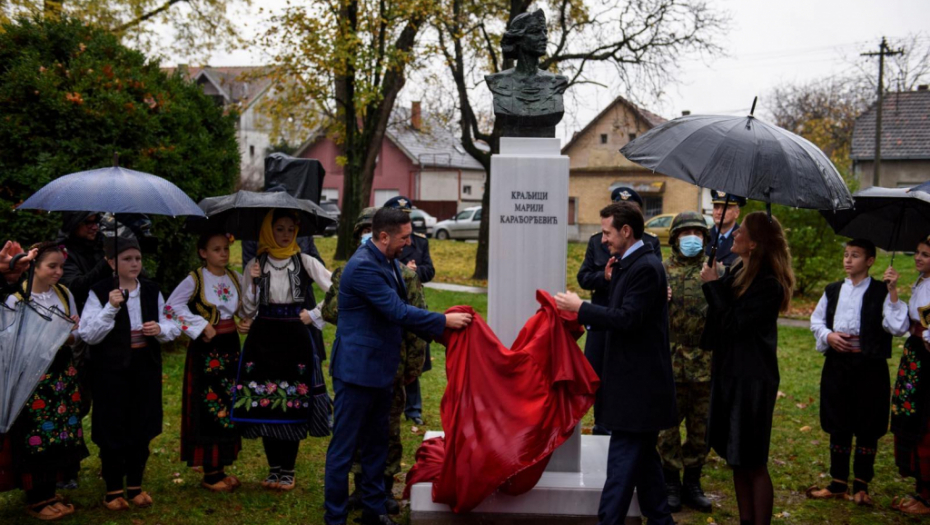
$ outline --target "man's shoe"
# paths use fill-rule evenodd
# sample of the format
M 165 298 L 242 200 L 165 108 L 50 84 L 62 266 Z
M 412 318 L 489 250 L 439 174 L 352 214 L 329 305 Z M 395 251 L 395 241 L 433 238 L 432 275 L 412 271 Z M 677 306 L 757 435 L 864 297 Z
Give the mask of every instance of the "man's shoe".
M 416 417 L 412 418 L 412 420 L 416 425 L 420 425 L 420 426 L 424 425 L 424 420 L 421 418 L 423 417 Z
M 713 508 L 712 503 L 705 495 L 700 483 L 701 472 L 701 468 L 690 468 L 685 470 L 684 481 L 682 488 L 682 501 L 690 507 L 702 512 L 711 512 Z
M 592 435 L 610 436 L 612 431 L 600 425 L 595 424 L 592 429 Z
M 363 512 L 362 516 L 356 521 L 362 525 L 400 525 L 392 519 L 386 514 L 382 515 L 376 515 Z
M 672 513 L 677 513 L 681 511 L 682 507 L 682 502 L 681 498 L 682 492 L 682 486 L 678 471 L 666 471 L 664 473 L 667 492 L 667 496 L 668 504 Z
M 386 496 L 385 508 L 388 515 L 396 515 L 400 513 L 400 505 L 395 499 L 393 493 L 393 489 L 395 482 L 394 476 L 389 475 L 385 475 L 384 480 L 384 485 Z

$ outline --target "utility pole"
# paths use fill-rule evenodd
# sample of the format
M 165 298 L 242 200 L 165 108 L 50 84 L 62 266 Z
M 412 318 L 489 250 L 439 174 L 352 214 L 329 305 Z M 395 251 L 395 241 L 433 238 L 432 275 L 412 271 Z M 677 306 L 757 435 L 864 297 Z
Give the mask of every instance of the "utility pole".
M 892 50 L 889 48 L 885 37 L 883 37 L 878 52 L 861 53 L 861 56 L 871 57 L 875 56 L 879 56 L 879 70 L 877 88 L 877 97 L 878 99 L 876 111 L 875 136 L 875 153 L 873 165 L 873 186 L 880 186 L 881 151 L 881 142 L 883 99 L 883 93 L 884 89 L 883 84 L 884 58 L 887 56 L 904 55 L 904 49 Z

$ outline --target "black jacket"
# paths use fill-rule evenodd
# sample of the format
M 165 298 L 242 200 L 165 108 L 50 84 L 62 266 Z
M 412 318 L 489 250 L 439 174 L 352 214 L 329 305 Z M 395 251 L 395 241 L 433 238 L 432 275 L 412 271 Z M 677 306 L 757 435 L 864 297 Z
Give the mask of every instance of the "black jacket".
M 68 254 L 63 266 L 63 275 L 60 282 L 72 292 L 78 311 L 82 312 L 92 286 L 98 282 L 113 275 L 112 270 L 106 261 L 99 236 L 97 241 L 89 241 L 68 236 L 58 240 L 66 247 Z
M 577 280 L 581 288 L 592 292 L 592 303 L 603 306 L 607 304 L 609 293 L 609 283 L 604 277 L 604 271 L 607 263 L 611 256 L 607 247 L 602 242 L 602 234 L 598 233 L 589 238 L 585 257 L 577 275 Z M 661 246 L 658 238 L 645 232 L 642 239 L 644 243 L 661 262 L 662 258 Z
M 579 322 L 607 332 L 601 388 L 603 403 L 600 424 L 611 430 L 630 432 L 656 432 L 676 425 L 677 417 L 675 386 L 672 369 L 668 330 L 667 276 L 660 260 L 644 246 L 621 260 L 614 270 L 608 303 L 606 307 L 584 302 L 578 314 Z
M 417 266 L 416 272 L 421 283 L 425 284 L 431 281 L 435 275 L 435 270 L 430 256 L 428 239 L 420 234 L 415 233 L 411 235 L 411 245 L 404 247 L 398 260 L 405 265 L 411 260 L 414 260 Z

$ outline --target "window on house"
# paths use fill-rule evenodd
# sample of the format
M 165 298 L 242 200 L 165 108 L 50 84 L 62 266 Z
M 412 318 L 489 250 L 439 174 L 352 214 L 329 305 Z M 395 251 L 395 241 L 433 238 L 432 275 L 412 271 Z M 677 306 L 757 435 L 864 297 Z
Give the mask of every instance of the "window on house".
M 636 133 L 629 133 L 628 136 L 629 141 L 633 141 L 637 137 Z
M 471 195 L 472 191 L 471 192 L 472 188 L 470 185 L 464 185 L 462 188 L 462 193 L 467 195 Z
M 250 145 L 249 148 L 249 152 L 251 157 L 254 157 L 255 153 L 255 149 L 254 145 Z
M 660 196 L 643 196 L 644 204 L 644 214 L 646 219 L 659 215 L 663 213 L 663 198 Z
M 608 135 L 606 134 L 601 134 L 600 137 L 600 143 L 603 144 L 607 144 L 608 140 Z
M 569 197 L 568 208 L 568 225 L 575 225 L 577 222 L 577 197 Z

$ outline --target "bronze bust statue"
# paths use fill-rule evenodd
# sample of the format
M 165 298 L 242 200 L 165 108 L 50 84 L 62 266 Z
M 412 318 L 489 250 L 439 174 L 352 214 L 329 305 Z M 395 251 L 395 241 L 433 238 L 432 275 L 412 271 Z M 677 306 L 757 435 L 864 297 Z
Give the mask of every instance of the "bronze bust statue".
M 568 84 L 567 77 L 539 70 L 539 58 L 546 54 L 547 38 L 546 18 L 542 9 L 529 13 L 523 13 L 514 18 L 502 39 L 503 57 L 517 60 L 516 68 L 485 76 L 486 83 L 494 96 L 494 114 L 503 123 L 503 136 L 516 137 L 555 137 L 555 127 L 562 119 L 564 112 L 562 96 Z

